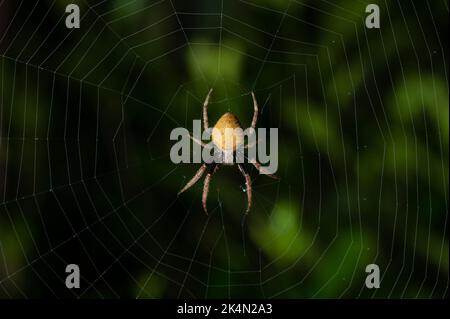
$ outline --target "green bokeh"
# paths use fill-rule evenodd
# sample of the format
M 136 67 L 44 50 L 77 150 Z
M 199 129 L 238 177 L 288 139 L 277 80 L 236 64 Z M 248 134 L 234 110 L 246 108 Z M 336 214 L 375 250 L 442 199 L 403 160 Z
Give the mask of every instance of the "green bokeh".
M 448 1 L 382 2 L 380 30 L 364 27 L 366 1 L 169 1 L 81 1 L 81 29 L 68 31 L 64 26 L 65 0 L 23 4 L 7 1 L 2 8 L 0 28 L 1 137 L 0 142 L 0 297 L 125 297 L 154 298 L 173 297 L 378 298 L 439 298 L 447 296 L 449 256 L 447 224 L 448 192 Z M 170 131 L 178 125 L 192 130 L 192 120 L 201 118 L 201 106 L 209 87 L 215 87 L 209 110 L 211 123 L 227 110 L 236 113 L 244 126 L 249 126 L 252 114 L 250 91 L 254 90 L 260 105 L 259 126 L 279 128 L 279 181 L 274 181 L 248 167 L 254 183 L 253 209 L 244 217 L 246 198 L 244 181 L 237 168 L 223 167 L 212 180 L 208 203 L 210 214 L 206 217 L 201 208 L 201 185 L 197 185 L 178 198 L 177 192 L 196 170 L 199 164 L 173 164 L 170 160 Z M 69 292 L 64 285 L 64 270 L 67 263 L 78 263 L 82 271 L 82 290 Z M 383 278 L 380 290 L 365 289 L 366 264 L 378 263 Z

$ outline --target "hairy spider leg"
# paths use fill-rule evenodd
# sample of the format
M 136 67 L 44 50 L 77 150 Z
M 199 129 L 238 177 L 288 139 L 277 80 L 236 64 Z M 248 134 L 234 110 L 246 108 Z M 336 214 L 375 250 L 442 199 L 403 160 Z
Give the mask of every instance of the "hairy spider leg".
M 205 100 L 203 104 L 203 118 L 204 130 L 206 130 L 209 126 L 208 119 L 208 115 L 207 110 L 211 94 L 213 90 L 212 88 L 211 88 L 208 94 L 205 99 Z
M 256 129 L 257 121 L 259 112 L 258 109 L 258 104 L 255 96 L 253 90 L 251 93 L 253 101 L 254 111 L 251 126 L 255 131 Z M 254 146 L 259 143 L 259 140 L 258 140 L 244 146 L 244 148 L 249 148 Z
M 255 167 L 257 170 L 263 174 L 268 176 L 274 179 L 278 179 L 280 178 L 275 175 L 268 173 L 268 171 L 263 167 L 261 165 L 258 161 L 254 160 L 255 161 L 251 161 L 251 162 Z
M 258 106 L 256 98 L 253 91 L 251 93 L 253 101 L 254 108 L 254 112 L 251 126 L 254 130 L 256 127 L 258 115 Z
M 242 165 L 238 164 L 237 164 L 240 171 L 244 177 L 246 182 L 247 203 L 246 215 L 250 210 L 252 205 L 252 183 L 251 179 L 249 175 L 244 169 Z
M 218 169 L 220 166 L 219 164 L 215 164 L 215 165 L 210 166 L 209 170 L 204 180 L 203 192 L 202 197 L 202 203 L 204 211 L 208 216 L 207 207 L 207 200 L 209 192 L 209 187 L 211 179 L 214 174 Z
M 190 188 L 191 187 L 200 179 L 206 170 L 207 168 L 207 164 L 202 164 L 202 165 L 195 174 L 192 178 L 178 193 L 178 195 L 179 195 Z
M 257 160 L 253 159 L 249 159 L 248 156 L 245 155 L 245 153 L 241 152 L 242 151 L 238 149 L 237 151 L 238 153 L 243 155 L 245 159 L 247 159 L 249 163 L 250 163 L 255 166 L 256 169 L 263 174 L 268 176 L 271 178 L 279 180 L 279 177 L 273 174 L 271 174 L 263 167 L 261 165 Z

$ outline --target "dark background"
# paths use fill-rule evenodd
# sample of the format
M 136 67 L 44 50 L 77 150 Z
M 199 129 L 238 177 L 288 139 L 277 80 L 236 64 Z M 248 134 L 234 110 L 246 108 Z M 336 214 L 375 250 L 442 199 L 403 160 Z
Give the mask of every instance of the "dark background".
M 367 29 L 364 24 L 366 1 L 290 1 L 286 0 L 134 1 L 0 1 L 0 296 L 6 298 L 43 297 L 107 298 L 111 297 L 152 298 L 172 297 L 331 298 L 440 298 L 448 296 L 448 233 L 447 228 L 448 190 L 448 1 L 380 1 L 381 29 Z M 246 197 L 244 180 L 236 168 L 221 168 L 212 181 L 208 203 L 210 214 L 206 217 L 201 208 L 201 182 L 177 199 L 177 192 L 198 168 L 199 164 L 173 164 L 169 159 L 171 129 L 182 126 L 192 130 L 192 119 L 201 119 L 201 105 L 210 87 L 215 89 L 209 110 L 211 124 L 227 110 L 236 113 L 244 126 L 250 125 L 252 113 L 250 90 L 255 91 L 261 110 L 258 126 L 279 128 L 279 181 L 274 181 L 249 168 L 254 184 L 253 210 L 245 217 Z M 81 266 L 81 289 L 68 290 L 65 286 L 65 266 L 73 262 Z M 365 266 L 371 263 L 379 264 L 382 280 L 378 291 L 365 288 Z M 64 26 L 66 4 L 77 3 L 81 11 L 81 28 L 70 30 Z

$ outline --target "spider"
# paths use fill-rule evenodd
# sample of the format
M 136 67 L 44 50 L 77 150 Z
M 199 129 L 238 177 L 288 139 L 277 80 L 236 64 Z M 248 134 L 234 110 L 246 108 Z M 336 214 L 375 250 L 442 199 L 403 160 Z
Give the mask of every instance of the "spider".
M 224 138 L 226 128 L 234 129 L 242 127 L 236 115 L 229 111 L 221 116 L 213 128 L 218 130 L 213 130 L 211 138 L 213 143 L 219 151 L 222 161 L 218 162 L 214 161 L 210 164 L 204 163 L 201 166 L 192 178 L 178 193 L 178 196 L 193 186 L 203 175 L 207 171 L 204 181 L 202 200 L 202 205 L 206 214 L 208 214 L 207 207 L 207 199 L 209 191 L 209 187 L 212 176 L 216 173 L 222 163 L 226 165 L 237 165 L 239 170 L 245 179 L 247 198 L 247 205 L 246 214 L 250 211 L 252 204 L 252 182 L 250 177 L 242 165 L 238 163 L 234 163 L 233 159 L 238 148 L 243 142 L 243 136 L 233 132 L 232 141 Z M 203 107 L 203 125 L 205 130 L 209 128 L 208 117 L 208 106 L 211 94 L 213 90 L 212 87 L 204 100 Z M 258 114 L 258 106 L 255 95 L 251 92 L 254 110 L 251 126 L 254 129 L 256 129 Z M 257 160 L 250 160 L 251 164 L 255 166 L 258 171 L 274 179 L 278 179 L 278 177 L 265 171 L 265 170 Z M 206 146 L 200 141 L 195 141 L 203 146 Z

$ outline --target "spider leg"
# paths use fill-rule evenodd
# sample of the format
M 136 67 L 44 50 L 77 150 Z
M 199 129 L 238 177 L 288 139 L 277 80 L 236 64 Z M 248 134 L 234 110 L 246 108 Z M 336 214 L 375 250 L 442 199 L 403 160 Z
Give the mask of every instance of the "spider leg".
M 209 191 L 209 185 L 212 177 L 214 173 L 218 170 L 219 166 L 217 163 L 216 165 L 212 166 L 207 174 L 205 178 L 204 183 L 202 198 L 202 202 L 203 208 L 206 214 L 208 215 L 207 208 L 207 199 Z
M 207 166 L 206 164 L 202 164 L 202 165 L 195 174 L 192 178 L 178 193 L 178 195 L 179 195 L 190 188 L 191 187 L 201 178 L 207 168 Z
M 257 120 L 258 116 L 258 106 L 256 98 L 253 92 L 251 92 L 252 98 L 253 99 L 254 111 L 251 127 L 254 129 L 256 129 Z
M 254 112 L 252 121 L 251 126 L 255 131 L 256 129 L 256 127 L 258 115 L 258 105 L 256 99 L 256 98 L 253 92 L 251 92 L 252 98 L 253 98 Z M 256 140 L 244 146 L 244 148 L 250 148 L 254 146 L 259 143 L 259 140 Z
M 271 174 L 267 172 L 267 170 L 263 167 L 261 165 L 258 161 L 253 161 L 251 162 L 259 172 L 268 176 L 274 179 L 280 179 L 275 175 Z
M 203 143 L 202 141 L 196 138 L 189 133 L 189 137 L 196 143 L 201 146 L 208 149 L 212 149 L 213 147 L 213 146 Z
M 246 215 L 250 210 L 252 205 L 252 184 L 251 179 L 249 175 L 240 164 L 237 164 L 240 171 L 244 177 L 246 182 L 247 203 Z
M 254 140 L 254 141 L 245 145 L 244 146 L 243 148 L 245 149 L 254 147 L 256 145 L 261 141 L 259 138 L 258 140 Z
M 206 130 L 209 126 L 208 119 L 208 115 L 207 110 L 211 94 L 213 90 L 212 87 L 209 91 L 209 92 L 205 99 L 203 106 L 203 118 L 204 130 Z

